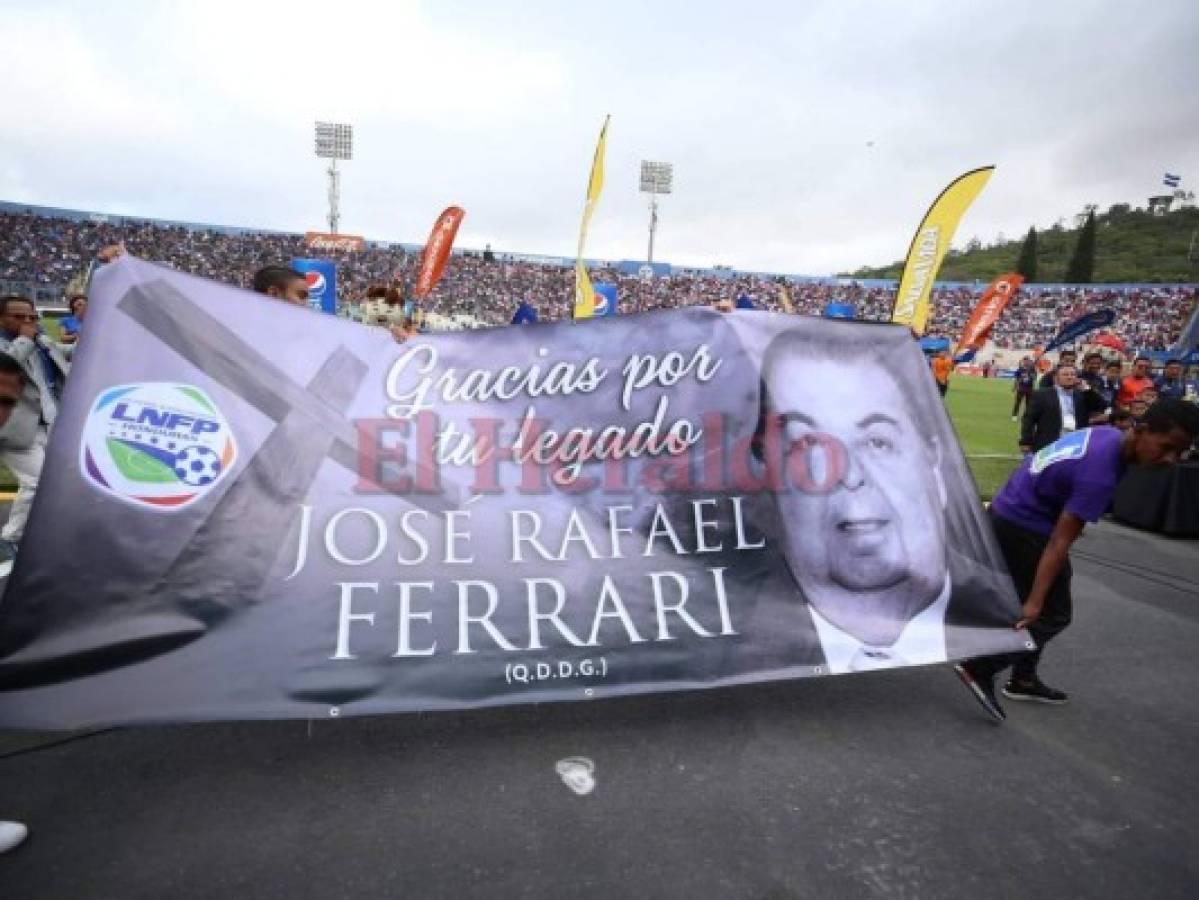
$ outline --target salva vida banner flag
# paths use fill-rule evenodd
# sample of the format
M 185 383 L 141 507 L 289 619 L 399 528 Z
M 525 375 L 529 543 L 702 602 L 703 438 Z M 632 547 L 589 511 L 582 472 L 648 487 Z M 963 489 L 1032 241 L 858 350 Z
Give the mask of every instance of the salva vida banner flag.
M 986 166 L 966 173 L 949 184 L 934 201 L 922 220 L 911 242 L 896 294 L 892 315 L 892 322 L 909 326 L 916 335 L 923 335 L 932 313 L 931 296 L 937 273 L 948 250 L 959 222 L 993 174 L 994 166 Z
M 80 345 L 25 537 L 0 608 L 0 725 L 53 728 L 151 721 L 346 715 L 603 697 L 921 664 L 1025 648 L 1027 637 L 1012 628 L 1019 609 L 951 428 L 908 328 L 741 311 L 725 315 L 701 309 L 420 337 L 398 345 L 386 331 L 335 319 L 127 257 L 100 270 L 93 283 L 87 335 Z

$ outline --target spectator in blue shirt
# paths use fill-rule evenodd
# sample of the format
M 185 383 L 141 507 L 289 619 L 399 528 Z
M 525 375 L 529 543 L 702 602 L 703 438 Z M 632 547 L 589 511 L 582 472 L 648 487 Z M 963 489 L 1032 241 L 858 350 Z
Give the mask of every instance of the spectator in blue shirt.
M 1155 385 L 1160 399 L 1183 399 L 1186 392 L 1186 383 L 1183 377 L 1182 362 L 1178 359 L 1170 359 L 1165 363 L 1163 375 L 1156 380 Z
M 75 294 L 69 298 L 68 304 L 71 314 L 60 321 L 60 335 L 59 342 L 65 344 L 73 344 L 77 342 L 86 311 L 87 303 L 87 295 Z

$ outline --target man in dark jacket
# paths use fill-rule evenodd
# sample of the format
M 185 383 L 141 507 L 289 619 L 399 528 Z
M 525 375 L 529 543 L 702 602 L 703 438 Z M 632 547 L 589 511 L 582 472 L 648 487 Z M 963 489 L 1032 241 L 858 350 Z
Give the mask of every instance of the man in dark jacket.
M 1030 399 L 1023 418 L 1019 446 L 1023 453 L 1033 453 L 1055 441 L 1065 433 L 1088 427 L 1091 412 L 1098 404 L 1091 401 L 1090 392 L 1079 389 L 1077 385 L 1077 371 L 1072 365 L 1064 365 L 1057 368 L 1053 387 L 1035 391 Z
M 1075 367 L 1077 356 L 1076 352 L 1072 350 L 1062 350 L 1059 354 L 1059 358 L 1057 364 L 1049 371 L 1042 375 L 1037 384 L 1038 389 L 1046 389 L 1054 386 L 1058 369 L 1066 366 Z

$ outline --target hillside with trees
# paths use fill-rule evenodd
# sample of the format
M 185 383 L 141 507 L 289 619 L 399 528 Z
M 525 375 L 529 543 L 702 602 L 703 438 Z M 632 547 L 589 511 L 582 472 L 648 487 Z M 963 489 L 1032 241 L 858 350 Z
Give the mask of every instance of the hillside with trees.
M 938 275 L 938 281 L 988 281 L 1004 271 L 1023 271 L 1031 280 L 1044 283 L 1199 282 L 1199 208 L 1182 208 L 1159 216 L 1125 204 L 1115 204 L 1105 212 L 1092 211 L 1072 229 L 1060 221 L 1048 229 L 1030 229 L 1026 236 L 1009 240 L 1000 235 L 989 245 L 973 237 L 963 249 L 953 248 L 948 253 Z M 882 268 L 864 267 L 843 275 L 860 278 L 899 278 L 903 267 L 902 259 Z

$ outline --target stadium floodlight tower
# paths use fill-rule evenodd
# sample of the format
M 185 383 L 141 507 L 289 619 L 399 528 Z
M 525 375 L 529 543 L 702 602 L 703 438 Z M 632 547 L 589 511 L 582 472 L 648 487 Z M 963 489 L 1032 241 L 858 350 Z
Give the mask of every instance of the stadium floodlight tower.
M 329 212 L 328 219 L 330 233 L 337 234 L 339 225 L 340 174 L 336 166 L 337 159 L 348 160 L 352 158 L 352 126 L 347 124 L 339 124 L 317 121 L 315 125 L 315 153 L 317 157 L 329 159 L 330 163 L 327 173 L 329 178 L 328 189 Z
M 672 163 L 643 161 L 641 162 L 640 179 L 640 191 L 648 195 L 650 212 L 649 239 L 647 258 L 647 266 L 652 266 L 655 236 L 657 224 L 658 196 L 672 193 L 673 167 Z

